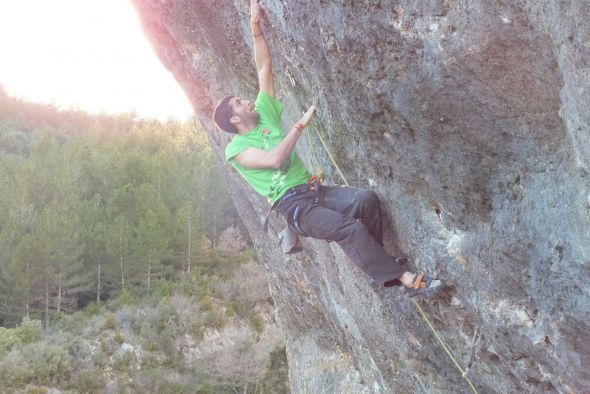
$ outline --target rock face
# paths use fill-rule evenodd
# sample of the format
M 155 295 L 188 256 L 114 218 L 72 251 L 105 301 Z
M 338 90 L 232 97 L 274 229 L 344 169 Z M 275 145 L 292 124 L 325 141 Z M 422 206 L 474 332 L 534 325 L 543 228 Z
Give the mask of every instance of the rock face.
M 438 0 L 327 2 L 266 0 L 268 14 L 262 26 L 272 49 L 278 98 L 285 102 L 284 125 L 294 123 L 302 107 L 317 99 L 318 115 L 315 124 L 349 183 L 372 189 L 380 195 L 388 224 L 387 247 L 391 252 L 407 254 L 416 268 L 446 278 L 454 285 L 440 297 L 418 301 L 463 368 L 474 351 L 474 360 L 468 376 L 481 393 L 531 392 L 589 392 L 590 380 L 590 4 L 587 0 L 474 1 Z M 225 165 L 235 201 L 265 264 L 279 319 L 286 334 L 292 392 L 301 393 L 432 393 L 467 392 L 471 390 L 435 339 L 414 306 L 398 289 L 383 289 L 370 282 L 333 244 L 305 239 L 305 252 L 286 258 L 276 246 L 274 233 L 281 230 L 281 222 L 273 219 L 270 234 L 264 234 L 260 223 L 268 204 L 244 185 L 239 176 Z M 253 98 L 257 91 L 249 21 L 249 1 L 134 0 L 146 33 L 160 57 L 186 91 L 221 163 L 228 136 L 216 130 L 210 119 L 214 105 L 226 92 Z M 302 137 L 296 150 L 312 169 L 319 163 L 333 182 L 341 181 L 314 131 L 308 128 L 309 139 Z

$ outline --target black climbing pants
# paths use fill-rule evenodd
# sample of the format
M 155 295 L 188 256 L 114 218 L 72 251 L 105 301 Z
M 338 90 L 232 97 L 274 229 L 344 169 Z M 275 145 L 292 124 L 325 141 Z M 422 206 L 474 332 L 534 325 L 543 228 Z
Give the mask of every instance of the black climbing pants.
M 369 190 L 343 186 L 322 186 L 323 203 L 316 203 L 316 193 L 310 190 L 294 194 L 286 193 L 277 206 L 278 210 L 292 228 L 298 228 L 301 235 L 319 239 L 337 242 L 349 258 L 376 282 L 381 284 L 399 278 L 406 270 L 390 255 L 383 249 L 383 229 L 380 203 L 376 194 Z

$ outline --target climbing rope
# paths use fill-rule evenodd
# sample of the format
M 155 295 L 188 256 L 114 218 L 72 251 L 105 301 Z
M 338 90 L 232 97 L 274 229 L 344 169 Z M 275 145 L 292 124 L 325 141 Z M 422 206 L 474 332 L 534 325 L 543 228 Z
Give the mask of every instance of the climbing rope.
M 347 186 L 348 185 L 349 185 L 344 176 L 340 168 L 337 164 L 334 158 L 331 153 L 327 148 L 327 146 L 319 131 L 316 126 L 315 126 L 312 122 L 311 127 L 315 132 L 317 136 L 324 148 L 329 157 L 337 171 L 340 176 Z
M 467 374 L 459 364 L 442 338 L 436 330 L 425 312 L 416 300 L 412 299 L 415 306 L 419 312 L 422 318 L 427 324 L 434 336 L 442 347 L 455 366 L 461 373 L 461 377 L 467 381 L 472 391 L 476 394 L 478 393 L 475 387 L 467 375 Z M 340 176 L 345 185 L 350 186 L 349 182 L 346 179 L 339 167 L 316 126 L 311 123 L 311 128 L 314 130 L 330 159 Z M 308 135 L 308 141 L 310 144 L 310 148 L 314 149 L 312 145 Z
M 314 167 L 313 173 L 314 175 L 319 177 L 322 182 L 325 177 L 325 174 L 320 164 L 317 156 L 315 147 L 311 140 L 310 133 L 305 133 L 307 137 L 308 145 L 309 145 L 311 149 L 312 159 Z
M 462 378 L 466 380 L 473 392 L 473 393 L 477 394 L 478 393 L 472 382 L 471 382 L 466 373 L 461 367 L 451 352 L 446 344 L 437 332 L 424 311 L 415 299 L 412 300 L 414 304 L 420 313 L 420 314 L 423 319 L 428 325 L 433 334 L 442 347 L 445 351 L 456 367 L 461 373 Z

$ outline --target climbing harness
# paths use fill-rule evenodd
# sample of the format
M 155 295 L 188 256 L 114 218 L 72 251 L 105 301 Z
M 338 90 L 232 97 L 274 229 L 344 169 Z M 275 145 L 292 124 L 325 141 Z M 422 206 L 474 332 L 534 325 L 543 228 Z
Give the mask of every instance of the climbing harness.
M 290 189 L 279 199 L 271 206 L 264 219 L 263 227 L 265 233 L 268 232 L 268 228 L 270 216 L 273 210 L 278 214 L 284 204 L 291 198 L 302 193 L 313 191 L 315 196 L 313 204 L 323 204 L 323 192 L 321 182 L 321 176 L 312 176 L 306 184 L 296 186 Z M 286 255 L 296 253 L 302 250 L 301 246 L 298 239 L 299 235 L 308 237 L 308 233 L 301 229 L 298 218 L 304 205 L 298 204 L 293 215 L 293 225 L 287 223 L 287 227 L 278 234 L 278 245 Z
M 310 191 L 314 192 L 314 198 L 313 205 L 319 205 L 323 204 L 323 188 L 321 184 L 321 178 L 318 176 L 312 176 L 308 181 L 307 185 L 301 185 L 294 188 L 287 192 L 286 195 L 281 198 L 276 206 L 278 212 L 280 211 L 281 205 L 288 201 L 289 198 L 300 193 L 302 191 L 292 190 L 298 188 L 303 191 Z M 291 230 L 297 234 L 306 237 L 310 236 L 301 228 L 299 221 L 299 216 L 305 204 L 301 203 L 296 206 L 293 216 Z
M 323 196 L 322 177 L 319 175 L 313 175 L 308 181 L 309 189 L 315 193 L 315 198 L 314 203 L 317 204 L 322 204 L 323 202 Z
M 263 226 L 265 234 L 267 233 L 270 216 L 273 210 L 277 210 L 277 216 L 282 204 L 291 197 L 302 192 L 314 191 L 315 195 L 314 204 L 318 205 L 323 203 L 323 198 L 322 181 L 325 177 L 325 173 L 321 170 L 314 147 L 309 138 L 309 133 L 306 133 L 309 143 L 312 148 L 312 154 L 315 167 L 313 173 L 317 175 L 311 176 L 306 185 L 300 185 L 290 189 L 278 200 L 272 205 L 265 216 Z M 302 209 L 302 205 L 298 205 L 293 215 L 293 224 L 292 226 L 287 223 L 287 227 L 278 234 L 278 246 L 280 246 L 284 254 L 293 254 L 303 250 L 299 242 L 298 236 L 309 236 L 299 225 L 299 215 Z
M 425 312 L 415 298 L 412 298 L 413 303 L 419 312 L 422 318 L 427 324 L 434 336 L 460 373 L 462 378 L 466 380 L 472 391 L 476 394 L 478 393 L 475 387 L 467 375 L 472 362 L 474 350 L 474 344 L 472 344 L 472 355 L 468 364 L 468 366 L 464 371 L 442 338 L 436 330 Z M 312 124 L 312 129 L 314 130 L 330 159 L 345 185 L 350 186 L 336 162 L 333 156 L 327 146 L 318 129 Z

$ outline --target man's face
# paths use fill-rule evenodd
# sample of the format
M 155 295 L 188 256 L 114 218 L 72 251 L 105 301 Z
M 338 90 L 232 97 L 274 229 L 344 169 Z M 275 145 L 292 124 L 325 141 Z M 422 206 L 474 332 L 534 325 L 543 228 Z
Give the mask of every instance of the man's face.
M 237 96 L 230 99 L 229 103 L 232 108 L 234 115 L 239 117 L 243 122 L 251 122 L 258 123 L 259 116 L 255 109 L 254 104 L 247 100 L 243 100 Z

